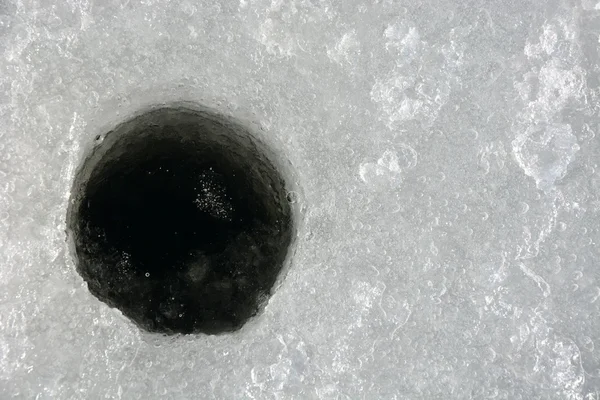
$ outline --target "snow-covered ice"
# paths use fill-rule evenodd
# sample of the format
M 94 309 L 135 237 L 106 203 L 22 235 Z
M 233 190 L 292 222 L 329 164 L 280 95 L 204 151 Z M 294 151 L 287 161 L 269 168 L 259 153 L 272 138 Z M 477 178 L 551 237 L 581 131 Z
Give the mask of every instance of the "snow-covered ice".
M 156 0 L 3 0 L 0 7 L 0 398 L 35 399 L 198 399 L 409 399 L 464 398 L 600 400 L 600 143 L 597 136 L 600 125 L 600 3 L 594 0 L 521 1 L 349 1 L 265 0 L 164 2 Z M 288 164 L 299 227 L 288 271 L 263 312 L 234 334 L 165 337 L 141 331 L 129 319 L 92 296 L 77 271 L 66 238 L 66 214 L 74 174 L 99 134 L 148 105 L 179 100 L 191 100 L 250 124 Z

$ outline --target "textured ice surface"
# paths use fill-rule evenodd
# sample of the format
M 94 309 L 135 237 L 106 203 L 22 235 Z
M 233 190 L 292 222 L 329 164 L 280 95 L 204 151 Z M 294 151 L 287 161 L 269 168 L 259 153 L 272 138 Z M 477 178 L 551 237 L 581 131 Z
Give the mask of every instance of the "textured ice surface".
M 593 0 L 458 1 L 278 1 L 266 0 L 161 2 L 153 0 L 63 1 L 3 0 L 0 9 L 0 398 L 66 398 L 407 399 L 461 398 L 598 400 L 600 396 L 600 207 L 599 188 L 600 2 Z M 175 99 L 192 99 L 260 127 L 267 142 L 291 161 L 301 218 L 297 245 L 288 274 L 262 314 L 234 335 L 165 337 L 141 333 L 129 320 L 91 295 L 76 272 L 65 241 L 65 214 L 74 172 L 98 133 L 146 104 Z

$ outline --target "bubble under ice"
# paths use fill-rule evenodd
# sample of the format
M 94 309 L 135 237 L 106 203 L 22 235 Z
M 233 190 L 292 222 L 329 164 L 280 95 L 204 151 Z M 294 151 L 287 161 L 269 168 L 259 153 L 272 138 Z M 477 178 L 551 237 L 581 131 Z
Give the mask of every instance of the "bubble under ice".
M 346 1 L 158 2 L 154 0 L 99 1 L 0 1 L 0 352 L 0 398 L 82 399 L 107 398 L 216 399 L 406 399 L 461 398 L 598 400 L 600 384 L 600 314 L 598 166 L 598 29 L 600 10 L 597 0 L 525 1 Z M 67 211 L 76 172 L 98 136 L 151 104 L 168 104 L 182 100 L 203 104 L 222 115 L 243 120 L 280 161 L 298 222 L 286 274 L 261 312 L 233 333 L 165 336 L 144 331 L 124 314 L 94 297 L 77 270 L 66 241 Z M 217 188 L 210 196 L 195 196 L 192 203 L 209 214 L 227 216 L 231 205 Z M 202 277 L 202 269 L 191 269 L 190 277 Z

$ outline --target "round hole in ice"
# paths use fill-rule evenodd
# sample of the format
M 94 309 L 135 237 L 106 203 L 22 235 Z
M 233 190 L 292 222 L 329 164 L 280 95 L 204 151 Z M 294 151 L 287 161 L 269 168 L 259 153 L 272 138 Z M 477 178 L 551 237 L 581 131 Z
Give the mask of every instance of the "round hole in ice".
M 119 310 L 144 330 L 169 334 L 205 333 L 212 334 L 238 330 L 250 318 L 258 313 L 271 293 L 284 264 L 294 233 L 293 211 L 288 200 L 285 179 L 278 170 L 275 156 L 256 134 L 236 121 L 204 108 L 182 103 L 146 109 L 102 135 L 76 174 L 67 221 L 78 271 L 98 299 Z

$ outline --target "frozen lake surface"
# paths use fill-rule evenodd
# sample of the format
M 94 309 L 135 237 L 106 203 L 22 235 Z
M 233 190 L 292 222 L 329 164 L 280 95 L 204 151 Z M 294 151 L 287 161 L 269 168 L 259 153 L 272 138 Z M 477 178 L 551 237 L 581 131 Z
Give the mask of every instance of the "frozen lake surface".
M 460 398 L 600 400 L 600 140 L 600 2 L 596 0 L 404 1 L 261 0 L 164 2 L 156 0 L 0 0 L 0 398 L 35 399 L 447 399 Z M 196 102 L 254 127 L 266 144 L 288 164 L 297 229 L 285 274 L 262 312 L 235 333 L 166 336 L 141 330 L 130 319 L 93 296 L 78 271 L 66 238 L 66 217 L 74 176 L 98 135 L 147 106 L 181 100 Z

